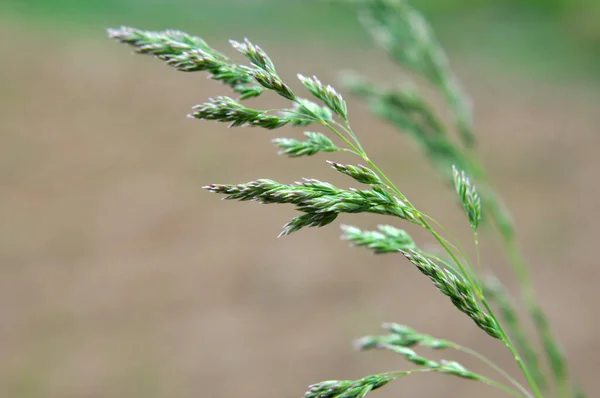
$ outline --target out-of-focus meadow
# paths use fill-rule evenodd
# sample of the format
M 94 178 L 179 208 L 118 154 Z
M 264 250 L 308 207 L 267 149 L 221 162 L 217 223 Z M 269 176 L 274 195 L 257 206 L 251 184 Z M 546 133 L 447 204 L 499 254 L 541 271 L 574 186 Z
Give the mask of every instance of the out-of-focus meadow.
M 411 265 L 397 256 L 374 256 L 339 241 L 337 225 L 276 239 L 282 225 L 294 214 L 288 207 L 225 202 L 201 189 L 203 183 L 244 182 L 261 176 L 291 182 L 305 176 L 349 184 L 325 165 L 325 156 L 294 160 L 277 157 L 270 138 L 301 133 L 296 130 L 233 129 L 184 117 L 192 106 L 226 90 L 203 75 L 179 73 L 150 58 L 130 55 L 128 48 L 109 41 L 103 29 L 125 24 L 147 29 L 179 28 L 207 38 L 215 47 L 227 50 L 227 39 L 249 37 L 269 51 L 283 77 L 291 80 L 298 71 L 333 83 L 339 69 L 354 69 L 378 81 L 396 84 L 409 78 L 372 47 L 350 13 L 310 1 L 113 1 L 5 0 L 0 5 L 0 371 L 0 396 L 13 398 L 68 397 L 298 397 L 310 383 L 328 379 L 352 379 L 369 373 L 408 367 L 389 353 L 356 353 L 349 344 L 354 337 L 378 332 L 381 321 L 398 321 L 434 335 L 470 345 L 494 357 L 516 373 L 505 350 L 457 312 Z M 598 210 L 600 59 L 600 6 L 598 1 L 443 1 L 422 2 L 450 53 L 451 61 L 474 99 L 481 155 L 516 219 L 524 252 L 531 262 L 539 296 L 566 351 L 576 378 L 592 395 L 600 386 L 597 381 L 600 353 L 598 309 Z M 468 228 L 454 198 L 409 141 L 382 123 L 374 122 L 360 103 L 350 100 L 353 123 L 371 154 L 415 203 L 469 242 Z M 381 396 L 501 397 L 483 386 L 443 376 L 425 375 L 400 381 L 377 393 Z M 515 287 L 496 240 L 483 238 L 483 262 Z M 342 216 L 341 221 L 371 228 L 384 218 Z M 429 242 L 429 237 L 414 231 L 419 242 Z M 261 104 L 282 104 L 271 96 Z M 455 356 L 469 366 L 479 366 L 466 358 Z

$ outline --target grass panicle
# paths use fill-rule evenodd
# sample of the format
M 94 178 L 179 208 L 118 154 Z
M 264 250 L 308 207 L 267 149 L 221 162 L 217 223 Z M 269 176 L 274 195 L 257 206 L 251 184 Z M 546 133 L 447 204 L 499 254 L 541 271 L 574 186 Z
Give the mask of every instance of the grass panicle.
M 458 276 L 448 269 L 444 269 L 421 254 L 413 250 L 401 251 L 404 256 L 419 269 L 420 272 L 429 277 L 439 291 L 450 298 L 455 307 L 468 316 L 483 330 L 489 335 L 495 338 L 501 338 L 502 334 L 495 320 L 482 309 L 478 303 L 475 288 L 463 280 L 462 277 Z
M 274 91 L 283 97 L 292 101 L 296 100 L 295 94 L 292 91 L 281 79 L 277 74 L 274 64 L 270 58 L 260 47 L 253 44 L 247 38 L 241 43 L 230 39 L 230 44 L 238 51 L 250 60 L 254 68 L 241 67 L 262 86 L 267 89 Z
M 232 47 L 248 58 L 252 63 L 255 66 L 270 74 L 276 75 L 275 65 L 270 58 L 260 47 L 253 44 L 245 37 L 243 44 L 234 40 L 229 40 Z
M 229 200 L 254 201 L 264 204 L 270 204 L 274 203 L 295 205 L 297 210 L 306 214 L 296 218 L 285 226 L 283 235 L 287 235 L 306 226 L 324 226 L 335 220 L 339 213 L 370 213 L 395 216 L 413 223 L 418 224 L 418 220 L 414 214 L 414 210 L 381 188 L 375 186 L 370 190 L 362 190 L 352 189 L 346 190 L 340 189 L 328 183 L 313 179 L 305 179 L 292 185 L 286 185 L 266 178 L 246 183 L 234 185 L 228 184 L 211 184 L 203 187 L 211 192 L 227 195 L 223 198 Z
M 272 90 L 286 99 L 294 101 L 296 97 L 292 90 L 283 82 L 279 76 L 273 73 L 268 72 L 262 69 L 256 69 L 248 68 L 247 73 L 251 76 L 263 87 L 268 90 Z
M 149 31 L 145 31 L 125 26 L 115 29 L 107 29 L 109 37 L 134 47 L 137 53 L 158 56 L 165 56 L 170 57 L 180 55 L 193 50 L 201 50 L 210 52 L 222 59 L 226 58 L 220 54 L 214 53 L 210 46 L 202 39 L 177 30 L 167 30 L 159 32 Z
M 264 178 L 241 184 L 208 184 L 204 188 L 229 200 L 252 201 L 264 204 L 290 204 L 300 213 L 285 224 L 280 235 L 288 235 L 307 227 L 322 227 L 335 221 L 340 214 L 367 213 L 389 216 L 423 229 L 437 242 L 439 255 L 422 252 L 406 230 L 383 224 L 373 231 L 342 225 L 342 238 L 354 246 L 363 246 L 378 254 L 400 252 L 483 331 L 507 346 L 528 383 L 527 389 L 490 360 L 477 352 L 449 341 L 433 337 L 396 323 L 383 324 L 388 334 L 362 337 L 355 342 L 356 348 L 392 350 L 419 368 L 411 370 L 376 374 L 356 380 L 326 381 L 310 386 L 305 398 L 360 398 L 395 379 L 415 373 L 432 371 L 479 381 L 498 388 L 513 396 L 542 398 L 542 387 L 548 390 L 551 377 L 560 398 L 584 395 L 579 387 L 570 385 L 566 360 L 535 297 L 529 271 L 517 244 L 512 219 L 493 188 L 480 161 L 476 157 L 471 103 L 450 68 L 448 59 L 426 19 L 404 0 L 346 0 L 356 11 L 363 25 L 375 41 L 400 65 L 428 82 L 444 98 L 453 118 L 452 128 L 447 127 L 417 88 L 407 86 L 391 89 L 373 86 L 364 79 L 347 75 L 344 84 L 350 92 L 366 100 L 375 115 L 389 122 L 416 142 L 447 183 L 454 186 L 474 233 L 477 267 L 482 270 L 477 232 L 482 219 L 492 221 L 497 227 L 520 285 L 522 297 L 549 363 L 550 377 L 544 374 L 535 345 L 519 323 L 514 305 L 501 288 L 481 283 L 466 250 L 436 220 L 418 210 L 365 151 L 350 124 L 348 105 L 338 90 L 314 77 L 297 76 L 311 98 L 300 97 L 279 76 L 273 61 L 262 48 L 247 39 L 229 42 L 250 64 L 240 64 L 211 47 L 203 39 L 175 30 L 154 32 L 125 27 L 108 30 L 109 37 L 133 47 L 137 53 L 151 55 L 182 72 L 204 71 L 213 79 L 230 87 L 239 97 L 218 96 L 192 108 L 191 118 L 228 123 L 232 128 L 245 126 L 278 129 L 287 126 L 310 126 L 323 131 L 304 132 L 304 140 L 293 138 L 274 138 L 273 143 L 283 155 L 293 158 L 328 153 L 346 152 L 357 157 L 363 164 L 353 165 L 329 159 L 328 164 L 335 170 L 368 187 L 343 189 L 324 181 L 305 178 L 291 185 Z M 518 390 L 478 374 L 453 361 L 437 361 L 418 355 L 413 348 L 455 349 L 472 355 L 496 370 Z M 279 109 L 254 109 L 240 103 L 245 99 L 258 96 L 267 91 L 277 94 L 287 103 Z M 469 178 L 477 182 L 477 190 Z
M 284 225 L 282 230 L 279 235 L 279 237 L 286 236 L 298 231 L 306 227 L 322 227 L 331 223 L 336 219 L 339 213 L 337 212 L 322 212 L 318 213 L 309 213 L 294 217 L 289 222 Z
M 290 138 L 276 138 L 271 141 L 280 149 L 279 154 L 288 156 L 292 158 L 306 156 L 311 156 L 321 152 L 335 152 L 344 150 L 336 146 L 331 139 L 321 133 L 315 132 L 305 132 L 306 141 L 301 141 Z
M 164 61 L 169 65 L 181 71 L 188 72 L 205 71 L 209 73 L 212 78 L 229 86 L 244 99 L 258 96 L 266 90 L 257 85 L 253 76 L 248 73 L 248 69 L 237 64 L 227 57 L 207 44 L 203 39 L 175 30 L 168 30 L 157 32 L 146 31 L 124 26 L 117 29 L 108 29 L 109 37 L 134 47 L 136 52 L 155 56 Z
M 396 253 L 402 250 L 416 250 L 416 244 L 406 231 L 389 225 L 379 225 L 377 231 L 362 230 L 356 227 L 347 225 L 341 227 L 343 232 L 342 239 L 350 242 L 354 246 L 363 246 L 372 250 L 375 254 Z
M 399 376 L 395 374 L 374 374 L 358 380 L 337 380 L 325 381 L 308 386 L 308 390 L 304 395 L 305 398 L 360 398 L 364 397 L 370 392 L 384 386 Z
M 390 346 L 397 346 L 410 348 L 416 346 L 420 346 L 437 350 L 456 347 L 455 343 L 445 340 L 436 338 L 426 334 L 417 331 L 407 326 L 395 323 L 385 323 L 381 326 L 389 332 L 387 335 L 371 336 L 365 336 L 355 340 L 354 345 L 358 350 L 381 349 L 385 349 Z
M 295 119 L 288 118 L 284 116 L 270 115 L 263 111 L 252 109 L 245 106 L 229 97 L 221 96 L 209 99 L 209 102 L 194 106 L 190 117 L 205 120 L 212 120 L 230 123 L 230 127 L 238 127 L 242 126 L 261 127 L 267 129 L 276 129 L 294 122 Z
M 332 111 L 346 121 L 348 120 L 348 111 L 346 102 L 338 92 L 330 85 L 325 86 L 316 76 L 310 77 L 306 77 L 298 73 L 298 78 L 302 83 L 314 96 L 322 101 Z
M 345 165 L 337 162 L 331 161 L 327 161 L 335 171 L 336 170 L 341 173 L 349 176 L 358 182 L 363 184 L 374 185 L 385 185 L 379 176 L 372 170 L 365 166 L 361 165 L 356 166 L 350 165 Z
M 481 201 L 475 187 L 471 184 L 470 180 L 466 175 L 464 171 L 460 171 L 453 165 L 454 182 L 455 188 L 466 214 L 467 214 L 471 227 L 475 233 L 481 220 Z

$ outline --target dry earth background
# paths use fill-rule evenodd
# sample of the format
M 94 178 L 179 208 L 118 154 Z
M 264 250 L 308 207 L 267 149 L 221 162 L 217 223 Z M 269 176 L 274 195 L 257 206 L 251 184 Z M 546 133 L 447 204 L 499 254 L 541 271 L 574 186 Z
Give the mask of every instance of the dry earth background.
M 306 230 L 284 239 L 276 239 L 279 229 L 293 213 L 286 207 L 224 202 L 200 188 L 212 182 L 242 182 L 263 176 L 290 182 L 306 175 L 348 185 L 323 163 L 326 157 L 292 160 L 277 157 L 269 142 L 275 133 L 249 129 L 229 130 L 220 125 L 184 118 L 190 106 L 224 90 L 201 75 L 178 73 L 148 58 L 130 56 L 128 50 L 106 40 L 66 40 L 63 36 L 31 33 L 9 22 L 0 24 L 0 88 L 0 396 L 20 398 L 121 397 L 292 397 L 301 395 L 307 385 L 321 380 L 355 378 L 369 373 L 408 367 L 402 360 L 387 353 L 356 353 L 349 345 L 353 337 L 378 332 L 381 321 L 395 321 L 478 348 L 512 369 L 511 360 L 503 348 L 478 330 L 400 256 L 376 256 L 339 242 L 337 224 L 321 230 Z M 498 75 L 473 59 L 463 59 L 456 66 L 476 101 L 482 156 L 516 218 L 527 258 L 531 261 L 539 295 L 566 350 L 577 378 L 593 396 L 600 364 L 597 310 L 599 270 L 597 257 L 599 138 L 598 91 L 561 82 L 545 85 Z M 451 195 L 408 141 L 386 126 L 372 123 L 361 104 L 350 102 L 355 125 L 372 154 L 414 202 L 468 240 L 468 231 Z M 336 70 L 349 66 L 373 76 L 399 75 L 391 65 L 370 62 L 381 54 L 367 51 L 358 58 L 350 49 L 333 52 L 327 47 L 289 48 L 263 41 L 285 77 L 316 73 L 325 81 L 333 81 Z M 494 397 L 502 395 L 483 386 L 443 376 L 425 375 L 398 381 L 376 396 Z M 484 243 L 484 262 L 514 286 L 495 240 L 486 239 Z M 371 228 L 384 218 L 342 216 L 341 221 Z M 412 232 L 421 243 L 430 241 L 423 234 Z M 475 367 L 468 358 L 454 356 Z

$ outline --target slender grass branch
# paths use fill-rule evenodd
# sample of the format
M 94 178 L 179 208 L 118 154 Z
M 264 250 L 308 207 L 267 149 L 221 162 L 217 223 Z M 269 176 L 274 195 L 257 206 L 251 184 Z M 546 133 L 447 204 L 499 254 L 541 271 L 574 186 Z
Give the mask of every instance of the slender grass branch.
M 495 320 L 499 330 L 502 335 L 502 339 L 506 346 L 511 352 L 514 358 L 533 391 L 535 397 L 540 398 L 544 398 L 538 386 L 536 381 L 529 370 L 526 364 L 522 360 L 516 348 L 512 342 L 509 336 L 504 329 L 501 323 L 498 319 L 484 296 L 482 296 L 482 303 L 485 307 L 491 317 Z
M 465 249 L 457 238 L 456 238 L 440 223 L 432 217 L 426 214 L 427 213 L 422 213 L 425 218 L 430 221 L 440 229 L 450 239 L 442 237 L 447 244 L 454 250 L 457 252 L 460 257 L 465 263 L 470 263 Z
M 530 392 L 520 383 L 497 364 L 478 352 L 467 347 L 462 346 L 458 344 L 456 344 L 452 347 L 459 351 L 461 351 L 474 357 L 478 359 L 496 371 L 500 374 L 512 384 L 519 389 L 524 396 L 530 398 L 532 397 Z
M 478 232 L 474 230 L 474 243 L 476 254 L 476 262 L 478 271 L 478 275 L 480 281 L 483 276 L 481 261 L 480 248 L 479 243 Z M 480 291 L 480 294 L 483 298 L 483 287 L 480 283 L 479 287 Z

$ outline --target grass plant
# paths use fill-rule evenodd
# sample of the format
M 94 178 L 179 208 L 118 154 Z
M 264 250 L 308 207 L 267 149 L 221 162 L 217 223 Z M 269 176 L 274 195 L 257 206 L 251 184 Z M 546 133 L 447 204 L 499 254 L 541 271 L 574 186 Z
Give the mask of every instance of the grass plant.
M 440 174 L 455 191 L 472 231 L 477 254 L 473 261 L 445 228 L 412 203 L 366 152 L 352 127 L 348 106 L 340 91 L 315 77 L 297 76 L 306 91 L 296 92 L 280 77 L 272 60 L 262 48 L 247 39 L 229 42 L 247 61 L 239 64 L 199 38 L 176 30 L 153 32 L 124 27 L 107 30 L 110 37 L 133 47 L 137 53 L 152 55 L 183 72 L 204 72 L 230 89 L 236 97 L 218 96 L 192 108 L 190 118 L 228 123 L 232 127 L 251 127 L 278 129 L 288 126 L 302 126 L 309 129 L 302 138 L 278 138 L 272 141 L 280 154 L 294 158 L 348 151 L 357 158 L 357 164 L 346 164 L 331 160 L 326 161 L 331 168 L 362 185 L 361 189 L 340 187 L 308 177 L 291 184 L 264 178 L 238 184 L 208 184 L 204 188 L 229 200 L 292 205 L 299 214 L 284 225 L 280 237 L 310 227 L 323 227 L 333 222 L 342 213 L 373 213 L 389 217 L 385 223 L 373 231 L 342 225 L 342 238 L 353 245 L 367 248 L 377 254 L 395 254 L 413 264 L 454 306 L 492 339 L 501 341 L 511 353 L 523 374 L 524 384 L 479 353 L 450 341 L 436 338 L 395 322 L 383 324 L 387 334 L 360 338 L 354 343 L 359 350 L 378 349 L 396 353 L 413 365 L 415 369 L 370 375 L 357 380 L 324 381 L 308 387 L 306 398 L 346 398 L 363 397 L 397 379 L 421 372 L 438 372 L 498 388 L 510 395 L 520 397 L 554 396 L 564 398 L 584 395 L 569 382 L 566 360 L 550 329 L 548 321 L 536 299 L 527 265 L 519 249 L 512 220 L 488 177 L 476 153 L 476 137 L 470 100 L 450 67 L 448 59 L 426 19 L 404 0 L 357 0 L 341 2 L 356 11 L 360 23 L 392 60 L 434 88 L 444 100 L 452 117 L 451 123 L 444 123 L 416 87 L 378 87 L 355 75 L 345 77 L 342 88 L 364 100 L 375 115 L 394 126 L 416 144 Z M 488 276 L 479 255 L 479 229 L 484 224 L 492 225 L 504 247 L 520 286 L 522 300 L 539 338 L 525 334 L 514 300 L 500 282 Z M 470 354 L 497 371 L 499 380 L 486 377 L 452 360 L 434 361 L 416 352 L 426 349 L 443 350 L 451 355 L 453 350 Z M 422 249 L 400 225 L 410 223 L 426 230 L 444 253 L 446 259 Z M 262 95 L 267 92 L 278 94 L 283 105 L 277 109 L 255 109 L 245 105 L 244 100 Z

